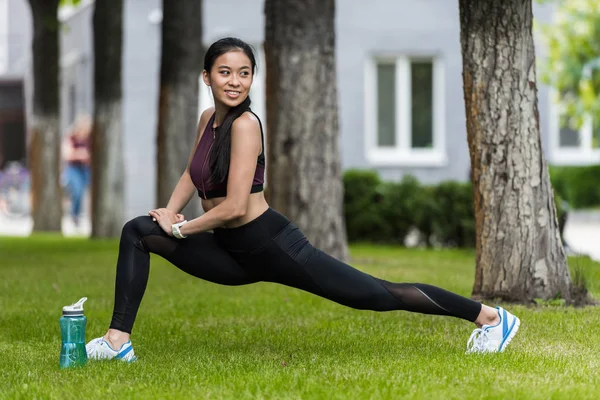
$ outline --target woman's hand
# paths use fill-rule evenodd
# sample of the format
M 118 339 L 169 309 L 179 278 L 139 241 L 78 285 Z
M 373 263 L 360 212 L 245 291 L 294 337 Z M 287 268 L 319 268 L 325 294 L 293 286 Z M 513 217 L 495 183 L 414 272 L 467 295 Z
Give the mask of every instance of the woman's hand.
M 153 221 L 157 222 L 166 234 L 173 237 L 172 230 L 172 224 L 184 221 L 184 215 L 176 213 L 168 209 L 164 208 L 160 208 L 158 209 L 152 210 L 148 213 L 153 219 Z

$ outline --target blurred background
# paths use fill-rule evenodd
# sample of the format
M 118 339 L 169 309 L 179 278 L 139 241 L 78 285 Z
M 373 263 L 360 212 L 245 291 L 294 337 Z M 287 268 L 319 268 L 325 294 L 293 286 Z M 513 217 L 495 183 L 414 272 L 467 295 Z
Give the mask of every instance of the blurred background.
M 346 192 L 354 191 L 348 185 L 365 184 L 377 192 L 382 182 L 389 182 L 416 193 L 418 187 L 433 187 L 453 181 L 459 187 L 469 184 L 470 167 L 464 110 L 459 10 L 455 1 L 373 0 L 369 2 L 337 1 L 335 12 L 335 57 L 340 134 L 339 147 Z M 600 19 L 597 2 L 588 2 L 576 13 L 562 2 L 534 3 L 535 41 L 538 70 L 539 122 L 544 150 L 561 211 L 569 211 L 571 218 L 566 242 L 583 252 L 594 253 L 586 241 L 599 228 L 600 125 L 591 118 L 582 118 L 576 102 L 570 100 L 566 72 L 596 80 L 595 61 L 600 38 L 592 26 Z M 156 207 L 157 166 L 156 162 L 161 53 L 162 0 L 124 0 L 122 14 L 122 146 L 124 154 L 124 221 Z M 27 0 L 0 0 L 0 180 L 0 235 L 30 235 L 33 225 L 30 215 L 28 153 L 33 87 L 32 52 L 33 25 L 31 8 Z M 94 49 L 92 23 L 95 1 L 83 0 L 79 2 L 63 2 L 57 11 L 60 28 L 59 66 L 60 130 L 62 137 L 72 133 L 78 118 L 94 115 Z M 202 0 L 202 40 L 204 47 L 224 36 L 237 36 L 254 46 L 257 52 L 258 70 L 251 93 L 254 111 L 266 121 L 265 17 L 263 0 Z M 68 162 L 61 159 L 61 183 L 63 187 L 62 232 L 66 235 L 91 235 L 90 185 L 84 185 L 81 216 L 75 221 L 69 213 L 72 201 L 66 169 Z M 450 237 L 466 236 L 459 245 L 471 246 L 472 222 L 468 221 L 471 209 L 468 189 L 441 189 L 436 194 L 464 190 L 468 194 L 438 213 L 457 213 L 456 202 L 467 208 Z M 376 220 L 347 223 L 349 240 L 389 234 Z M 197 114 L 211 105 L 211 96 L 202 83 L 198 89 Z M 363 210 L 358 200 L 345 196 L 346 218 Z M 576 63 L 564 61 L 569 48 L 580 48 Z M 400 237 L 410 241 L 410 223 Z M 573 37 L 566 26 L 578 27 Z

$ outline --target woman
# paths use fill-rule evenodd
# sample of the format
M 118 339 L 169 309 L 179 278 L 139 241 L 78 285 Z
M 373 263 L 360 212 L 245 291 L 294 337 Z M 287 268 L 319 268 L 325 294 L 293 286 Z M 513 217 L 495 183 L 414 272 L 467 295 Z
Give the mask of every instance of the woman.
M 115 302 L 110 328 L 105 335 L 88 343 L 87 350 L 89 359 L 117 358 L 126 361 L 136 360 L 129 336 L 148 280 L 150 253 L 158 254 L 191 275 L 223 285 L 242 285 L 263 281 L 274 282 L 298 288 L 353 308 L 379 311 L 400 310 L 457 317 L 473 322 L 478 326 L 468 341 L 469 352 L 502 351 L 519 329 L 519 319 L 499 307 L 495 309 L 439 288 L 424 284 L 392 283 L 370 276 L 314 248 L 295 225 L 267 205 L 263 192 L 265 161 L 261 121 L 250 110 L 249 94 L 256 65 L 252 49 L 240 39 L 226 38 L 215 42 L 207 51 L 204 62 L 203 81 L 212 91 L 216 108 L 205 110 L 200 119 L 197 139 L 186 169 L 175 188 L 166 207 L 150 211 L 148 216 L 137 217 L 125 224 L 121 237 L 117 267 Z M 205 214 L 187 222 L 179 213 L 197 190 L 201 197 Z
M 71 216 L 75 225 L 78 225 L 80 217 L 84 195 L 90 181 L 90 137 L 92 126 L 92 120 L 87 116 L 83 115 L 78 117 L 71 131 L 64 137 L 62 149 L 64 160 L 66 161 L 65 174 L 66 185 L 71 197 Z

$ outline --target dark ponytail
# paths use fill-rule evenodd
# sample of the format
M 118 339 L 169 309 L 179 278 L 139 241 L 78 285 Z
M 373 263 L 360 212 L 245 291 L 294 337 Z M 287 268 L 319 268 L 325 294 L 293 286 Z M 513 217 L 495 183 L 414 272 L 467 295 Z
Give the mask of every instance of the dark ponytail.
M 211 182 L 216 184 L 223 182 L 227 178 L 229 170 L 231 146 L 231 129 L 234 121 L 250 108 L 251 101 L 249 95 L 242 103 L 233 108 L 229 109 L 223 121 L 217 128 L 215 132 L 215 140 L 210 153 L 210 158 Z M 228 38 L 221 39 L 211 45 L 207 51 L 204 60 L 204 68 L 209 74 L 216 59 L 220 56 L 230 51 L 243 51 L 250 60 L 253 74 L 255 73 L 256 67 L 256 61 L 252 47 L 240 39 L 228 37 Z
M 250 108 L 251 101 L 249 95 L 242 103 L 230 109 L 227 113 L 221 125 L 216 129 L 215 133 L 216 137 L 210 153 L 211 182 L 216 183 L 221 183 L 227 178 L 229 170 L 231 146 L 231 129 L 234 121 Z

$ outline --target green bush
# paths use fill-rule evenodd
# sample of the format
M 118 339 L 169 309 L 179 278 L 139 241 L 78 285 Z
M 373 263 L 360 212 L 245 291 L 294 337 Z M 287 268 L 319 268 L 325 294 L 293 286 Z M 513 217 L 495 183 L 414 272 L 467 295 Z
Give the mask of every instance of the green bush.
M 436 188 L 435 186 L 422 186 L 421 190 L 418 193 L 418 200 L 416 201 L 419 205 L 413 212 L 415 223 L 415 228 L 417 228 L 420 233 L 425 246 L 427 247 L 431 247 L 434 239 L 434 224 L 437 218 L 437 214 L 438 210 L 436 198 L 434 197 Z
M 551 166 L 549 169 L 551 182 L 555 192 L 568 203 L 571 208 L 591 208 L 600 207 L 600 165 L 592 165 L 594 166 L 574 167 L 565 167 Z
M 382 185 L 382 194 L 383 196 L 381 204 L 383 217 L 390 227 L 390 241 L 403 244 L 405 239 L 411 228 L 417 225 L 417 216 L 422 205 L 420 202 L 422 197 L 420 194 L 423 189 L 417 179 L 407 174 L 400 182 L 387 182 Z
M 374 242 L 383 241 L 391 235 L 391 228 L 382 215 L 382 208 L 380 204 L 382 200 L 382 196 L 380 192 L 382 183 L 377 172 L 365 170 L 348 170 L 344 175 L 343 179 L 344 183 L 344 211 L 348 240 L 351 241 L 372 241 Z
M 410 175 L 406 176 L 399 182 L 382 182 L 376 171 L 348 170 L 344 176 L 344 209 L 348 240 L 399 244 L 403 244 L 407 235 L 413 227 L 419 231 L 423 244 L 430 248 L 433 244 L 449 247 L 471 248 L 475 246 L 475 228 L 473 190 L 471 182 L 444 181 L 437 185 L 422 186 L 417 179 Z M 561 194 L 558 189 L 563 181 L 559 180 L 559 184 L 555 188 L 554 196 L 560 230 L 564 227 L 566 213 Z
M 451 181 L 447 181 L 441 183 L 433 188 L 433 198 L 435 199 L 434 212 L 434 217 L 432 223 L 432 227 L 433 235 L 438 242 L 445 246 L 456 247 L 475 247 L 475 234 L 474 205 L 472 187 L 471 183 L 463 183 Z
M 399 182 L 382 182 L 375 171 L 349 170 L 344 174 L 344 210 L 346 221 L 348 240 L 353 241 L 365 241 L 403 244 L 407 234 L 415 227 L 420 233 L 425 245 L 430 246 L 434 241 L 444 246 L 473 247 L 475 242 L 473 201 L 471 183 L 444 182 L 435 186 L 423 186 L 413 176 L 406 176 Z

